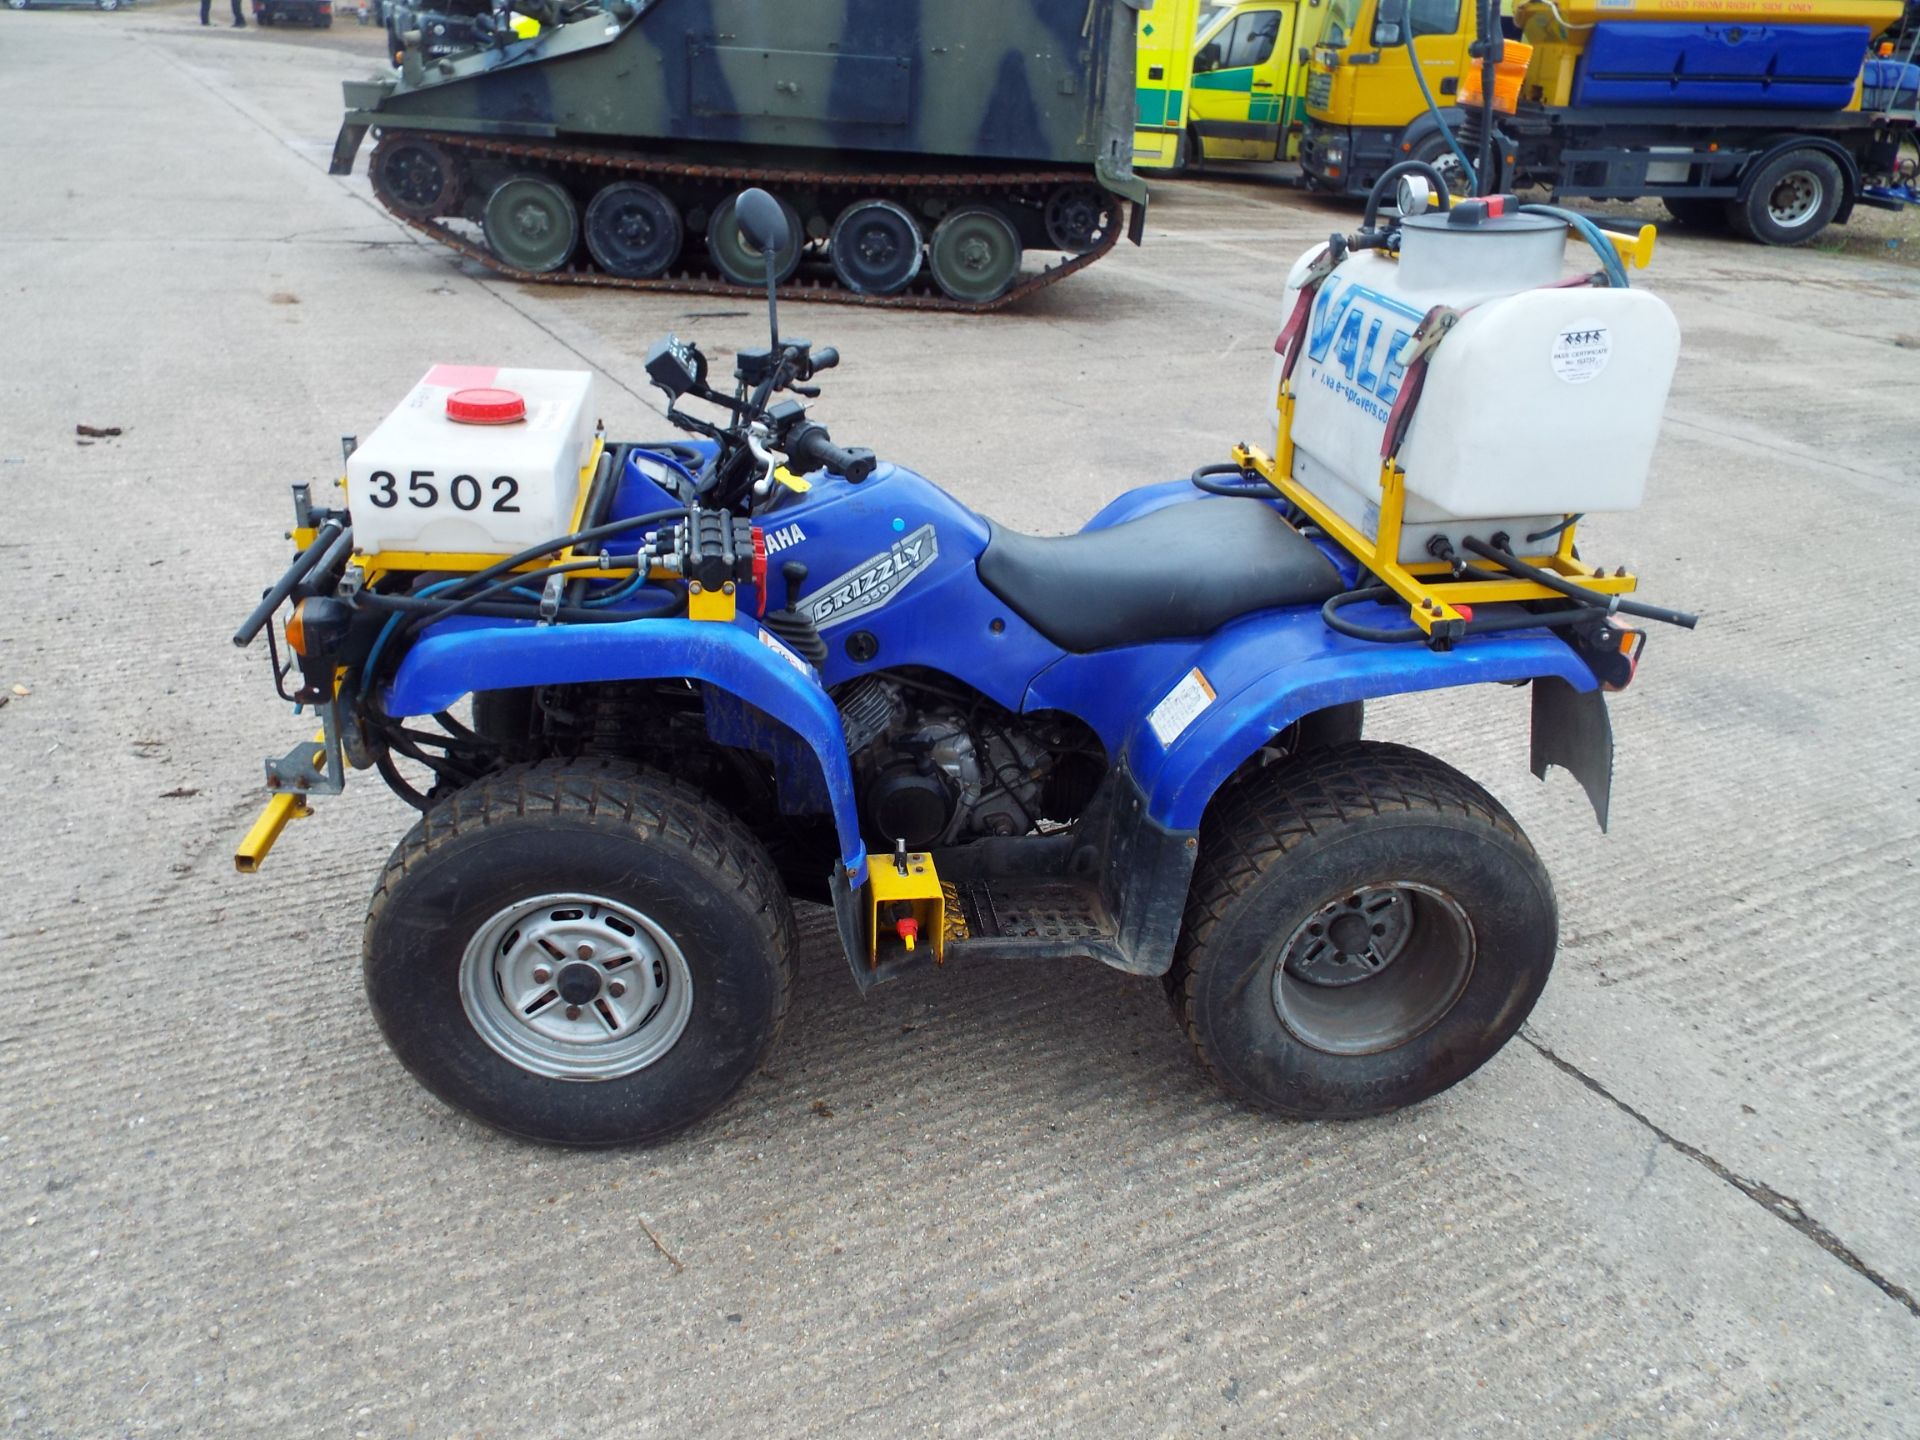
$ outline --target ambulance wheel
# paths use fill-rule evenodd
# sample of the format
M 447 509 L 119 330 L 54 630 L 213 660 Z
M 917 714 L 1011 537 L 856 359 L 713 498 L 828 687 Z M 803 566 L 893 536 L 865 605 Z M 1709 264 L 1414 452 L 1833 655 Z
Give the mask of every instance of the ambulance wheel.
M 919 274 L 923 261 L 923 236 L 914 218 L 900 205 L 887 200 L 865 200 L 847 207 L 834 223 L 828 243 L 829 258 L 836 275 L 849 290 L 859 294 L 885 296 L 901 292 Z
M 665 272 L 679 255 L 683 241 L 683 226 L 679 210 L 663 193 L 648 185 L 630 180 L 608 184 L 591 200 L 585 216 L 587 246 L 596 263 L 609 274 L 626 278 L 651 278 Z
M 515 767 L 486 777 L 430 809 L 396 848 L 369 904 L 362 963 L 373 1013 L 396 1056 L 424 1086 L 448 1104 L 499 1130 L 541 1142 L 591 1147 L 655 1141 L 709 1116 L 757 1068 L 777 1035 L 788 1005 L 796 934 L 790 905 L 767 854 L 742 826 L 689 785 L 620 760 L 590 759 Z
M 1359 742 L 1308 752 L 1265 779 L 1229 789 L 1206 817 L 1180 944 L 1167 984 L 1179 1018 L 1202 1064 L 1227 1091 L 1254 1105 L 1298 1118 L 1351 1118 L 1381 1113 L 1429 1098 L 1469 1075 L 1497 1052 L 1524 1022 L 1547 981 L 1556 945 L 1556 908 L 1545 870 L 1516 823 L 1484 789 L 1436 759 L 1398 745 Z
M 1813 149 L 1799 149 L 1781 155 L 1759 167 L 1741 187 L 1741 193 L 1728 208 L 1728 219 L 1734 230 L 1742 236 L 1775 246 L 1796 246 L 1810 241 L 1830 222 L 1842 201 L 1844 184 L 1839 166 L 1829 154 Z
M 735 219 L 736 194 L 729 197 L 713 210 L 706 233 L 709 257 L 725 278 L 737 284 L 764 288 L 766 281 L 766 263 L 760 251 L 746 241 Z M 774 277 L 777 284 L 788 281 L 798 268 L 806 236 L 796 209 L 786 200 L 775 197 L 786 216 L 789 240 L 775 255 Z
M 984 304 L 1002 296 L 1018 276 L 1023 251 L 1014 227 L 1004 216 L 989 208 L 978 206 L 957 210 L 946 216 L 934 230 L 928 253 L 933 277 L 941 290 L 955 300 Z
M 486 203 L 482 218 L 485 237 L 494 254 L 508 266 L 537 274 L 553 272 L 565 264 L 573 252 L 579 231 L 578 210 L 570 195 L 558 184 L 538 175 L 520 175 L 509 178 L 494 189 Z

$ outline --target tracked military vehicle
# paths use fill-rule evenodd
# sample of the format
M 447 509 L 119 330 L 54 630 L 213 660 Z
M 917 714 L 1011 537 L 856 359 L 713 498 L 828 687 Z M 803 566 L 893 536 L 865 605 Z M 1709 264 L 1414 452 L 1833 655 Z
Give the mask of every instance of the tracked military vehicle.
M 378 138 L 368 167 L 375 194 L 400 219 L 497 271 L 524 280 L 718 293 L 760 293 L 765 268 L 733 218 L 737 197 L 751 185 L 771 191 L 786 212 L 790 237 L 775 266 L 783 292 L 809 298 L 962 310 L 993 310 L 1091 263 L 1116 243 L 1131 203 L 1131 237 L 1138 242 L 1147 190 L 1131 170 L 1136 0 L 791 0 L 525 0 L 513 8 L 542 22 L 538 35 L 518 37 L 505 10 L 470 18 L 471 44 L 444 54 L 425 24 L 402 33 L 398 67 L 381 77 L 345 84 L 347 111 L 333 156 L 332 173 L 347 174 L 369 129 Z

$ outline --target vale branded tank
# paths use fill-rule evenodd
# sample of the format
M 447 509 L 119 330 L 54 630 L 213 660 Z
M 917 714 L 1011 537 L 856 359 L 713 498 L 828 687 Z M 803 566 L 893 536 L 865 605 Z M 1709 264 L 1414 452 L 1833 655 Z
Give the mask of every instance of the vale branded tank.
M 1292 477 L 1372 539 L 1378 539 L 1384 440 L 1398 404 L 1406 506 L 1398 557 L 1404 564 L 1428 559 L 1435 535 L 1453 544 L 1506 532 L 1514 542 L 1554 529 L 1570 514 L 1633 510 L 1639 505 L 1679 347 L 1678 326 L 1665 303 L 1643 290 L 1594 287 L 1580 277 L 1563 277 L 1567 225 L 1546 215 L 1488 213 L 1470 202 L 1449 213 L 1404 219 L 1398 258 L 1374 249 L 1350 253 L 1321 280 L 1308 313 L 1293 374 Z M 1300 257 L 1289 276 L 1285 313 L 1291 314 L 1323 246 Z M 1410 387 L 1409 365 L 1421 366 L 1414 337 L 1428 316 L 1442 337 L 1424 357 L 1424 375 Z

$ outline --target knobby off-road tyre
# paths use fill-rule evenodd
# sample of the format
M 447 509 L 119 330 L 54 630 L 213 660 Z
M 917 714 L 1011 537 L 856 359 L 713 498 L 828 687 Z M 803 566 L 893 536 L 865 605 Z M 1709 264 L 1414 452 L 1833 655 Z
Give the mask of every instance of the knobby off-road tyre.
M 758 1065 L 773 1042 L 789 1005 L 796 934 L 791 908 L 766 853 L 740 824 L 687 784 L 618 760 L 584 759 L 513 767 L 481 780 L 432 807 L 396 848 L 369 904 L 362 963 L 373 1013 L 395 1054 L 420 1082 L 448 1104 L 508 1134 L 558 1144 L 593 1146 L 656 1141 L 713 1113 Z
M 1428 1098 L 1463 1079 L 1494 1055 L 1523 1023 L 1546 983 L 1556 947 L 1556 908 L 1547 874 L 1518 825 L 1484 789 L 1440 761 L 1400 745 L 1358 742 L 1313 751 L 1227 792 L 1207 815 L 1178 952 L 1167 982 L 1174 1008 L 1202 1064 L 1227 1091 L 1255 1105 L 1299 1118 L 1351 1118 L 1381 1113 Z

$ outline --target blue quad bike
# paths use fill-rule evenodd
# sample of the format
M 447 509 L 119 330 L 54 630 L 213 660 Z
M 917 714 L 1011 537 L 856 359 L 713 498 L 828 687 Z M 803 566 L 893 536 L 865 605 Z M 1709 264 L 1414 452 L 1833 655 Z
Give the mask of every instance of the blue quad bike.
M 772 345 L 739 353 L 731 387 L 715 387 L 701 351 L 669 337 L 646 362 L 685 440 L 596 446 L 571 530 L 505 555 L 366 555 L 349 516 L 295 493 L 300 556 L 234 638 L 268 632 L 281 695 L 319 711 L 321 731 L 267 770 L 273 800 L 236 858 L 253 870 L 283 826 L 356 767 L 371 767 L 421 812 L 376 883 L 365 922 L 364 973 L 374 1015 L 401 1061 L 434 1095 L 503 1132 L 570 1146 L 656 1141 L 711 1114 L 764 1059 L 790 1006 L 796 901 L 829 903 L 860 989 L 924 965 L 1087 958 L 1160 981 L 1201 1065 L 1234 1097 L 1290 1117 L 1370 1116 L 1431 1097 L 1478 1069 L 1516 1032 L 1543 990 L 1556 949 L 1556 903 L 1545 867 L 1507 810 L 1468 776 L 1417 749 L 1362 739 L 1362 706 L 1375 697 L 1473 684 L 1532 686 L 1534 772 L 1559 762 L 1584 784 L 1604 820 L 1612 747 L 1601 690 L 1626 684 L 1637 652 L 1607 610 L 1535 601 L 1541 619 L 1425 645 L 1388 643 L 1351 619 L 1372 609 L 1358 565 L 1268 486 L 1211 474 L 1131 490 L 1068 537 L 1030 537 L 991 523 L 916 472 L 835 443 L 804 407 L 837 352 L 777 334 Z M 742 235 L 770 255 L 786 241 L 777 204 L 739 204 Z M 353 492 L 354 510 L 396 502 L 391 474 Z

